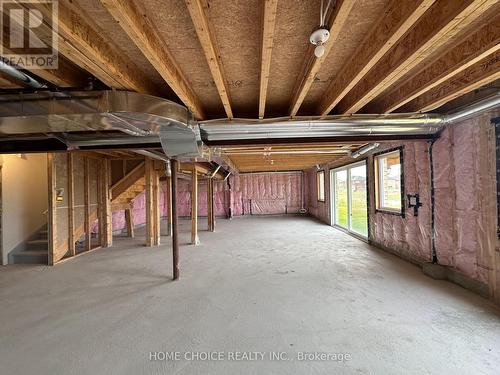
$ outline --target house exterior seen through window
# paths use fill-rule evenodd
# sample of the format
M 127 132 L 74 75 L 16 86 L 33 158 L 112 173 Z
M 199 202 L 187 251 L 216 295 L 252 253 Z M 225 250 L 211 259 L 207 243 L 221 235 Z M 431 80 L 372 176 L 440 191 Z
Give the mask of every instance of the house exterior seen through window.
M 378 155 L 375 158 L 376 196 L 376 209 L 382 211 L 388 211 L 397 213 L 401 213 L 402 209 L 402 181 L 401 172 L 402 168 L 401 157 L 401 150 L 394 151 Z

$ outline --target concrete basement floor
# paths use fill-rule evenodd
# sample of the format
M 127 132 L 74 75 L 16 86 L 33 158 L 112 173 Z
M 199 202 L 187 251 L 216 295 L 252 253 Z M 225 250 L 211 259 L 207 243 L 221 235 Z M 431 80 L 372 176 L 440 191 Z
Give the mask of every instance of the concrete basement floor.
M 181 281 L 171 283 L 171 255 L 169 238 L 163 238 L 166 245 L 156 248 L 142 247 L 143 239 L 116 238 L 114 248 L 97 251 L 54 267 L 17 265 L 4 267 L 0 272 L 0 374 L 13 374 L 338 374 L 498 374 L 500 366 L 500 312 L 488 301 L 448 282 L 432 280 L 414 266 L 312 219 L 292 216 L 217 220 L 217 233 L 200 232 L 201 246 L 181 246 Z M 150 352 L 193 352 L 222 351 L 227 358 L 234 351 L 266 352 L 264 361 L 150 361 Z M 297 361 L 297 352 L 350 353 L 349 361 Z M 289 361 L 270 361 L 267 356 L 272 352 L 287 352 Z M 189 241 L 189 222 L 182 222 L 181 245 Z

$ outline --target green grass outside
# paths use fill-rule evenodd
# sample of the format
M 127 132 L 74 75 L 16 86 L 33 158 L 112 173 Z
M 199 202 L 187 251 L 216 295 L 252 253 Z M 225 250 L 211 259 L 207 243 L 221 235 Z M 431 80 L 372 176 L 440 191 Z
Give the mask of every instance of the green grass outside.
M 365 236 L 368 236 L 368 226 L 367 217 L 366 200 L 367 202 L 366 190 L 360 190 L 362 189 L 352 192 L 352 216 L 351 220 L 352 226 L 352 230 Z M 347 211 L 348 213 L 347 195 L 345 189 L 343 191 L 339 191 L 337 197 L 337 224 L 348 229 L 348 218 Z

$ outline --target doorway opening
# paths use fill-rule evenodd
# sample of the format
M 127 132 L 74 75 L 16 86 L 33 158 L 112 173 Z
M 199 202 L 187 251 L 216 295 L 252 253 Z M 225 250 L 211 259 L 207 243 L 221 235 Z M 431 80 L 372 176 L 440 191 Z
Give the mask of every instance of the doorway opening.
M 367 190 L 367 164 L 365 160 L 360 162 L 330 170 L 331 218 L 331 225 L 342 229 L 354 235 L 368 240 L 368 208 L 367 199 L 368 195 Z

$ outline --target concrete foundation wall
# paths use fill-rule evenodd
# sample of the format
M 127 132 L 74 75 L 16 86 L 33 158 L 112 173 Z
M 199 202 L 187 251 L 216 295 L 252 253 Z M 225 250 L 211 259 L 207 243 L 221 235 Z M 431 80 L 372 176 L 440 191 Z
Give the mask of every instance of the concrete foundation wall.
M 47 154 L 22 154 L 17 155 L 4 155 L 0 156 L 2 171 L 1 191 L 2 197 L 2 264 L 8 264 L 8 254 L 30 238 L 33 234 L 47 223 L 46 211 L 48 207 L 47 160 Z

